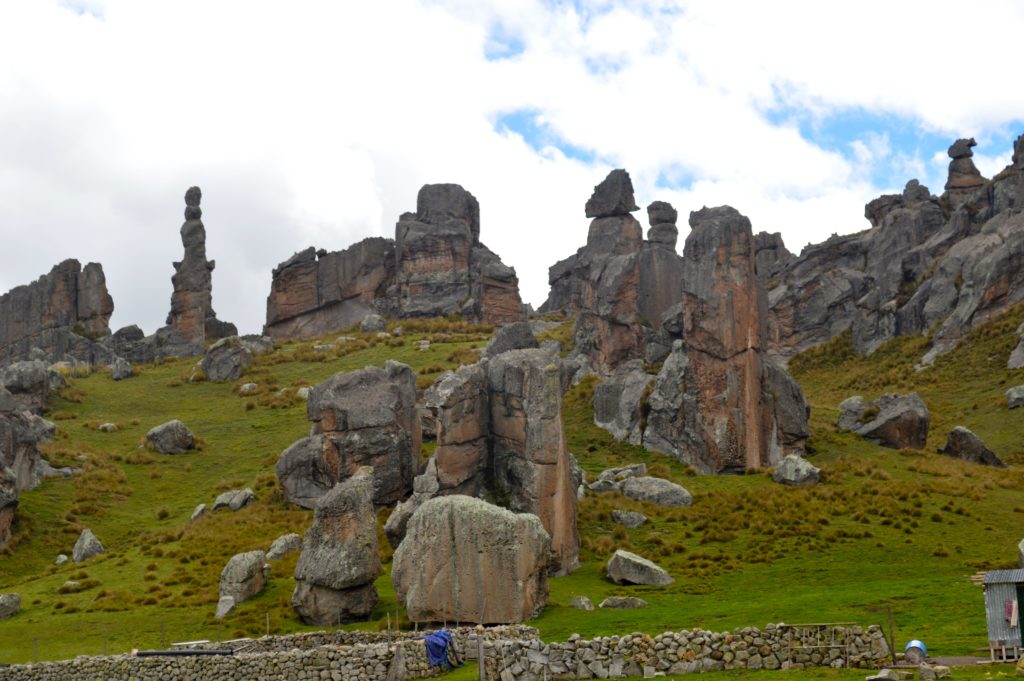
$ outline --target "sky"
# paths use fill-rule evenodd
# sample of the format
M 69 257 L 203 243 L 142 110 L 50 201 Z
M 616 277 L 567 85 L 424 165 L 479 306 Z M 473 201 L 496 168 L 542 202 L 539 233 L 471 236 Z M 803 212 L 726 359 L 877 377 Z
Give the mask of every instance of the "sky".
M 170 304 L 172 263 L 183 255 L 179 232 L 187 187 L 201 186 L 208 257 L 215 260 L 212 301 L 219 317 L 252 334 L 263 326 L 273 267 L 307 246 L 339 251 L 367 236 L 392 236 L 400 213 L 414 210 L 420 185 L 457 182 L 479 198 L 482 241 L 517 271 L 524 300 L 538 307 L 548 294 L 547 268 L 585 244 L 588 224 L 583 208 L 594 187 L 615 167 L 629 170 L 641 208 L 655 200 L 669 201 L 680 211 L 680 252 L 690 211 L 728 203 L 750 218 L 755 231 L 781 232 L 789 250 L 867 228 L 863 204 L 916 178 L 940 194 L 949 161 L 945 150 L 958 137 L 976 138 L 975 163 L 987 178 L 1009 164 L 1013 140 L 1024 131 L 1024 90 L 1014 83 L 1024 9 L 1016 0 L 807 2 L 472 0 L 289 1 L 143 0 L 3 0 L 0 4 L 0 293 L 35 280 L 65 258 L 102 263 L 115 307 L 111 329 L 134 323 L 150 334 L 163 324 Z

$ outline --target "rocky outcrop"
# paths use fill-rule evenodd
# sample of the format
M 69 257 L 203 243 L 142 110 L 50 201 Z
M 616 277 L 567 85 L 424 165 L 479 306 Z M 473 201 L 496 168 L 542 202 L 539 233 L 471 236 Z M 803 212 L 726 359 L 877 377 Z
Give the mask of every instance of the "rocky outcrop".
M 781 233 L 758 232 L 754 237 L 755 245 L 755 258 L 756 270 L 759 277 L 769 288 L 775 284 L 774 280 L 785 268 L 791 262 L 796 258 L 785 246 Z
M 880 445 L 898 449 L 903 448 L 922 449 L 926 444 L 930 420 L 930 414 L 925 404 L 915 392 L 906 395 L 888 394 L 870 402 L 866 402 L 859 396 L 848 398 L 839 405 L 840 413 L 836 426 L 842 430 L 849 430 Z
M 241 376 L 242 372 L 252 364 L 254 354 L 238 336 L 231 336 L 217 341 L 207 349 L 200 364 L 206 379 L 214 381 L 235 381 Z
M 87 528 L 82 531 L 73 548 L 72 559 L 75 563 L 83 562 L 95 556 L 105 552 L 105 548 L 90 529 Z
M 453 494 L 479 495 L 487 485 L 485 475 L 490 459 L 491 420 L 487 374 L 483 365 L 473 364 L 445 374 L 427 390 L 423 401 L 436 416 L 437 445 L 429 473 L 433 473 L 436 489 L 431 492 L 438 495 Z
M 302 549 L 295 570 L 296 587 L 292 596 L 292 605 L 305 623 L 324 626 L 362 619 L 369 615 L 378 598 L 373 582 L 382 572 L 378 549 L 377 528 L 373 499 L 376 475 L 370 467 L 361 467 L 343 482 L 339 483 L 321 499 L 316 508 L 312 525 L 303 538 Z
M 408 494 L 418 470 L 421 440 L 414 374 L 408 366 L 389 360 L 384 367 L 369 367 L 353 372 L 339 373 L 314 387 L 308 399 L 307 414 L 313 424 L 311 435 L 293 444 L 283 453 L 276 466 L 277 475 L 288 500 L 308 508 L 314 505 L 320 493 L 351 476 L 362 466 L 372 466 L 374 473 L 374 502 L 379 505 L 392 505 Z
M 649 341 L 658 334 L 664 314 L 679 300 L 682 262 L 675 250 L 678 234 L 675 208 L 664 202 L 654 202 L 647 208 L 651 226 L 645 242 L 640 223 L 629 214 L 637 209 L 628 172 L 614 169 L 595 190 L 586 207 L 587 217 L 592 217 L 586 244 L 574 255 L 549 268 L 550 296 L 539 311 L 543 313 L 559 311 L 576 315 L 575 342 L 577 351 L 588 356 L 599 370 L 609 372 L 628 360 L 645 358 Z M 666 350 L 671 341 L 659 343 Z
M 548 593 L 546 571 L 551 548 L 549 536 L 536 516 L 524 513 L 517 514 L 471 497 L 453 495 L 428 500 L 411 519 L 405 539 L 395 551 L 392 578 L 399 601 L 404 604 L 410 619 L 423 622 L 458 621 L 485 624 L 519 622 L 536 616 L 546 603 Z
M 158 331 L 156 343 L 160 348 L 160 354 L 172 356 L 186 356 L 202 354 L 206 340 L 237 335 L 237 329 L 231 324 L 219 321 L 212 306 L 212 272 L 215 267 L 215 261 L 206 259 L 206 234 L 200 206 L 201 190 L 197 187 L 190 187 L 185 194 L 185 220 L 180 230 L 184 251 L 183 260 L 174 263 L 175 273 L 172 277 L 173 290 L 170 309 L 166 322 L 167 326 Z
M 651 561 L 631 552 L 619 548 L 605 566 L 608 579 L 617 584 L 625 584 L 659 586 L 667 586 L 675 581 L 665 570 Z
M 510 350 L 521 349 L 538 348 L 538 343 L 529 323 L 525 321 L 502 325 L 483 351 L 483 357 L 491 357 Z
M 947 444 L 938 450 L 942 453 L 969 462 L 1002 468 L 1006 467 L 1005 463 L 993 452 L 987 447 L 979 437 L 970 430 L 962 426 L 957 426 L 950 431 L 947 437 Z
M 41 350 L 48 362 L 72 360 L 98 364 L 106 363 L 111 353 L 96 341 L 110 334 L 109 320 L 113 310 L 113 301 L 107 290 L 102 265 L 90 262 L 83 268 L 78 260 L 68 259 L 53 267 L 51 271 L 31 284 L 19 286 L 0 296 L 0 365 L 31 358 L 33 349 Z
M 0 460 L 0 548 L 5 547 L 10 540 L 11 530 L 19 500 L 19 492 L 14 472 Z
M 647 523 L 649 519 L 643 514 L 638 512 L 616 509 L 612 511 L 612 521 L 628 529 L 634 529 Z
M 789 357 L 849 329 L 856 351 L 867 354 L 895 336 L 925 333 L 935 329 L 931 347 L 922 360 L 926 365 L 956 345 L 968 329 L 1003 312 L 1024 299 L 1024 214 L 1024 156 L 1015 152 L 1013 163 L 989 181 L 981 176 L 971 160 L 973 139 L 959 139 L 948 149 L 951 160 L 945 194 L 935 197 L 913 179 L 900 195 L 885 195 L 868 203 L 864 212 L 872 227 L 864 233 L 829 238 L 825 243 L 809 246 L 772 278 L 769 295 L 770 318 L 768 339 L 772 352 Z
M 641 360 L 633 360 L 622 365 L 610 376 L 595 387 L 593 402 L 595 424 L 609 432 L 616 440 L 627 441 L 633 444 L 641 444 L 645 427 L 646 411 L 649 407 L 649 398 L 656 376 L 646 373 Z
M 0 402 L 0 410 L 22 409 L 38 414 L 42 412 L 49 394 L 65 384 L 65 379 L 60 373 L 50 368 L 45 362 L 38 360 L 14 362 L 0 370 L 0 386 L 6 388 L 15 405 L 6 407 Z
M 222 618 L 231 609 L 261 592 L 266 585 L 269 571 L 265 566 L 266 555 L 261 549 L 233 555 L 223 569 L 220 577 L 219 590 L 219 601 L 217 611 L 217 619 Z
M 147 432 L 146 439 L 157 452 L 164 454 L 181 454 L 194 448 L 195 443 L 193 434 L 184 423 L 176 418 L 163 424 L 156 426 Z
M 377 237 L 366 239 L 343 251 L 330 253 L 308 248 L 275 268 L 267 308 L 266 334 L 277 337 L 310 337 L 348 328 L 372 313 L 398 318 L 442 316 L 457 313 L 472 321 L 489 324 L 505 324 L 525 319 L 515 272 L 480 242 L 479 204 L 473 195 L 454 183 L 423 186 L 418 194 L 416 213 L 404 213 L 397 222 L 394 241 Z

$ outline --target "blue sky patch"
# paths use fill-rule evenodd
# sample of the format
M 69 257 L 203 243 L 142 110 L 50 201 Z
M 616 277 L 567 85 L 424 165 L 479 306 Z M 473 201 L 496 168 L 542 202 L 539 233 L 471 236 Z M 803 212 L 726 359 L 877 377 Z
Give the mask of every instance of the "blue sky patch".
M 525 52 L 525 44 L 521 37 L 513 34 L 500 24 L 492 26 L 486 38 L 484 49 L 484 56 L 489 61 L 496 61 L 513 58 Z
M 519 135 L 530 147 L 539 152 L 543 153 L 546 148 L 555 147 L 568 158 L 574 159 L 586 163 L 593 163 L 597 158 L 596 153 L 592 150 L 579 147 L 570 143 L 553 130 L 551 126 L 543 120 L 541 112 L 535 109 L 519 109 L 498 115 L 494 125 L 495 130 L 501 134 L 514 133 Z

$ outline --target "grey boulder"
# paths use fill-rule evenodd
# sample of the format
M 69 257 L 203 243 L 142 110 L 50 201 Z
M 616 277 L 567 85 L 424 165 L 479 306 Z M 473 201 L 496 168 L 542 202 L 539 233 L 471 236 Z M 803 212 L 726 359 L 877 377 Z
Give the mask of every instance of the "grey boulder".
M 609 579 L 618 584 L 629 584 L 659 586 L 667 586 L 675 581 L 665 570 L 651 561 L 633 553 L 619 549 L 614 554 L 607 564 L 606 573 Z
M 600 608 L 619 609 L 633 609 L 647 607 L 648 603 L 643 599 L 636 597 L 620 597 L 612 596 L 604 599 L 599 605 Z
M 145 438 L 152 444 L 156 451 L 165 454 L 180 454 L 194 448 L 194 437 L 192 433 L 180 420 L 175 419 L 150 429 Z
M 7 594 L 0 594 L 0 620 L 5 620 L 15 615 L 20 610 L 21 602 L 20 594 L 14 593 L 9 593 Z
M 634 529 L 648 522 L 648 517 L 641 513 L 627 510 L 616 509 L 612 511 L 612 520 L 618 524 L 628 529 Z
M 1007 399 L 1007 405 L 1010 410 L 1019 407 L 1024 406 L 1024 385 L 1013 387 L 1006 391 L 1005 395 Z
M 573 597 L 569 603 L 570 607 L 586 611 L 590 611 L 594 610 L 594 606 L 591 600 L 585 596 L 579 595 Z
M 233 605 L 237 605 L 251 598 L 263 590 L 267 582 L 268 571 L 265 567 L 266 554 L 261 549 L 234 555 L 227 563 L 223 569 L 220 577 L 219 594 L 221 600 L 228 598 L 232 599 Z
M 302 537 L 296 533 L 290 533 L 277 538 L 271 545 L 266 555 L 266 559 L 271 560 L 277 560 L 290 553 L 300 550 L 302 545 Z
M 207 349 L 200 363 L 206 378 L 212 381 L 233 381 L 238 379 L 244 370 L 253 363 L 253 353 L 238 336 L 231 336 L 218 341 Z
M 789 454 L 775 468 L 772 475 L 773 482 L 793 486 L 812 485 L 819 481 L 820 470 L 798 455 Z
M 80 563 L 90 558 L 105 552 L 105 548 L 103 546 L 93 533 L 91 529 L 86 528 L 81 533 L 73 548 L 72 558 L 75 563 Z
M 903 448 L 922 449 L 926 444 L 930 421 L 930 414 L 925 404 L 916 393 L 902 394 L 887 394 L 866 404 L 862 398 L 857 397 L 844 400 L 840 405 L 840 415 L 837 425 L 840 429 L 850 430 L 864 438 L 886 447 L 899 449 Z
M 385 318 L 375 313 L 367 313 L 360 322 L 360 331 L 368 333 L 377 332 L 381 332 L 386 330 L 387 323 Z
M 109 366 L 111 371 L 111 376 L 114 381 L 119 381 L 132 377 L 132 367 L 129 361 L 117 356 Z
M 692 505 L 692 495 L 683 487 L 670 481 L 655 477 L 644 476 L 628 478 L 621 484 L 621 491 L 627 497 L 639 501 L 644 501 L 664 506 L 677 507 L 684 507 Z
M 511 350 L 537 348 L 538 343 L 528 322 L 521 321 L 505 325 L 499 328 L 494 337 L 488 344 L 483 353 L 483 357 L 492 357 Z
M 207 508 L 206 503 L 199 503 L 195 508 L 190 517 L 189 523 L 192 523 L 201 518 L 206 514 Z
M 967 428 L 961 426 L 957 426 L 948 433 L 946 445 L 938 450 L 943 454 L 971 462 L 996 467 L 1005 468 L 1006 464 L 993 452 L 985 446 L 979 437 Z
M 237 511 L 255 501 L 255 496 L 253 492 L 249 487 L 241 490 L 231 490 L 221 493 L 215 500 L 211 510 L 215 511 L 226 508 L 232 511 Z
M 336 480 L 324 457 L 325 444 L 322 435 L 317 434 L 297 440 L 283 452 L 275 466 L 275 470 L 286 499 L 292 503 L 308 509 L 314 509 L 318 500 L 334 486 Z

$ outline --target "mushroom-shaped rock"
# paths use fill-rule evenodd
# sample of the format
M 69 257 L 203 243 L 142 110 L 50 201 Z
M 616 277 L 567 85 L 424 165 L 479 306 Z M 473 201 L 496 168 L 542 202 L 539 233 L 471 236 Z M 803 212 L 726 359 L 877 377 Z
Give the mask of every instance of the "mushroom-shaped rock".
M 313 524 L 303 537 L 301 553 L 295 569 L 296 586 L 290 602 L 305 623 L 317 625 L 331 625 L 363 618 L 370 614 L 377 600 L 377 593 L 373 582 L 382 572 L 379 554 L 376 517 L 373 504 L 374 472 L 370 467 L 361 467 L 348 479 L 334 486 L 319 502 L 314 512 Z
M 281 536 L 274 540 L 266 554 L 266 560 L 277 560 L 290 553 L 300 550 L 302 545 L 302 537 L 296 533 L 292 533 Z
M 617 509 L 612 510 L 612 520 L 623 527 L 630 529 L 634 529 L 643 525 L 649 521 L 648 517 L 641 513 L 632 511 Z
M 485 624 L 520 622 L 535 616 L 546 603 L 548 590 L 546 572 L 551 559 L 551 540 L 538 518 L 531 514 L 517 514 L 475 498 L 453 495 L 427 500 L 409 521 L 406 537 L 395 552 L 392 577 L 400 602 L 404 603 L 411 619 L 421 621 L 459 621 Z
M 970 462 L 997 467 L 1006 467 L 1006 465 L 995 453 L 988 449 L 979 437 L 964 426 L 955 426 L 948 435 L 946 445 L 939 450 L 941 453 Z
M 671 584 L 675 581 L 665 570 L 649 560 L 628 551 L 619 548 L 607 563 L 606 572 L 609 579 L 618 584 L 635 584 L 640 585 L 663 586 Z
M 72 558 L 75 563 L 80 563 L 92 557 L 105 552 L 105 548 L 103 546 L 93 533 L 91 529 L 86 528 L 81 533 L 73 548 Z
M 1007 405 L 1010 410 L 1019 407 L 1024 406 L 1024 385 L 1020 386 L 1016 386 L 1006 391 L 1005 395 L 1007 399 Z
M 262 591 L 267 581 L 267 572 L 264 570 L 266 555 L 261 549 L 234 555 L 227 563 L 221 572 L 219 591 L 220 599 L 231 598 L 233 605 L 237 605 L 247 600 Z
M 20 610 L 21 602 L 20 594 L 15 593 L 10 593 L 6 594 L 0 594 L 0 620 L 4 620 L 10 618 Z
M 194 436 L 181 420 L 175 419 L 151 429 L 147 434 L 146 438 L 158 452 L 165 454 L 180 454 L 194 448 Z
M 952 159 L 949 165 L 948 178 L 945 186 L 945 190 L 952 190 L 973 189 L 983 185 L 985 181 L 971 159 L 973 155 L 972 147 L 976 146 L 976 141 L 972 138 L 969 139 L 958 139 L 948 150 L 948 155 Z
M 772 475 L 773 482 L 795 486 L 810 485 L 818 482 L 820 470 L 801 457 L 793 454 L 786 456 L 775 468 Z
M 247 488 L 240 490 L 231 490 L 221 493 L 215 500 L 211 509 L 215 511 L 226 508 L 232 511 L 237 511 L 255 501 L 255 496 L 251 488 Z
M 625 496 L 638 501 L 644 501 L 663 506 L 680 507 L 690 506 L 692 502 L 692 496 L 689 491 L 677 484 L 661 478 L 647 476 L 627 478 L 622 484 L 620 489 Z
M 521 321 L 507 324 L 499 328 L 484 350 L 483 356 L 491 357 L 510 350 L 534 348 L 540 347 L 528 321 Z
M 253 363 L 253 354 L 238 336 L 232 336 L 220 340 L 209 347 L 200 363 L 206 378 L 212 381 L 235 381 L 241 376 L 242 372 Z
M 615 169 L 598 185 L 594 187 L 594 192 L 586 204 L 585 210 L 587 218 L 595 218 L 623 216 L 639 209 L 635 202 L 633 186 L 628 172 L 623 169 Z
M 643 599 L 635 597 L 621 597 L 613 596 L 604 599 L 599 605 L 600 608 L 619 609 L 633 609 L 647 607 L 648 603 Z

